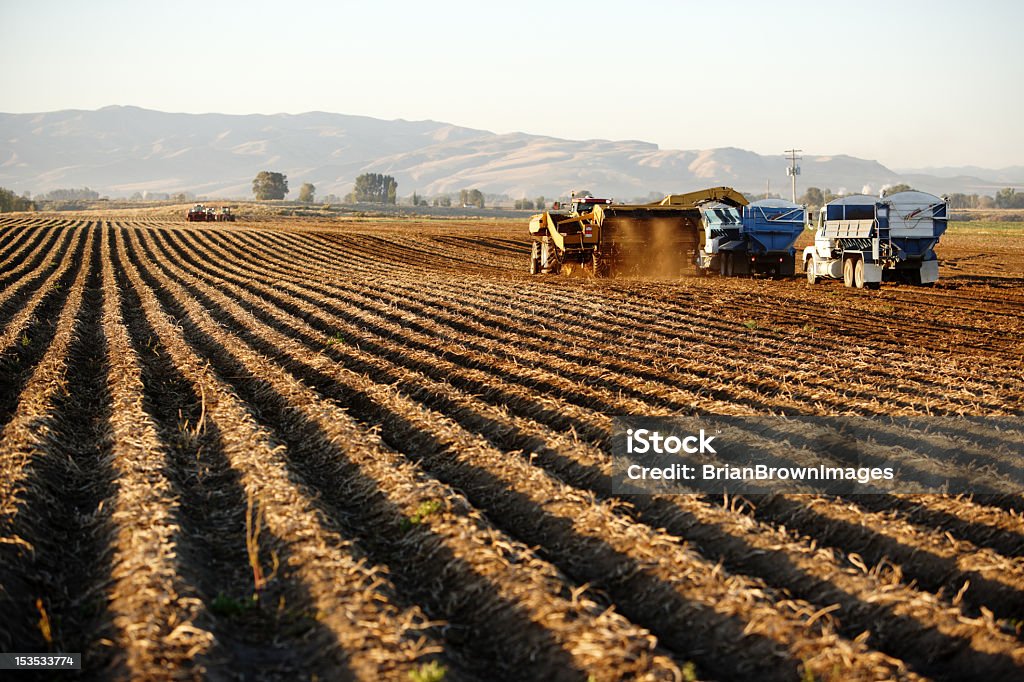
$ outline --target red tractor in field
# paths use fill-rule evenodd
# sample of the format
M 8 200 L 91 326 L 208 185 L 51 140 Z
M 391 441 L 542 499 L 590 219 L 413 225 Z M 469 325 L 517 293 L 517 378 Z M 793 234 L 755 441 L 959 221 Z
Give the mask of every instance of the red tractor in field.
M 187 222 L 207 222 L 213 220 L 209 216 L 213 209 L 207 209 L 201 204 L 197 204 L 187 211 Z

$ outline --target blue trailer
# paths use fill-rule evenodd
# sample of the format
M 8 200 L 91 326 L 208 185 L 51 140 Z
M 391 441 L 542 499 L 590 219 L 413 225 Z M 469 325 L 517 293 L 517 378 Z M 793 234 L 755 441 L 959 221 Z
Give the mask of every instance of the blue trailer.
M 698 266 L 707 271 L 718 270 L 722 276 L 761 274 L 776 276 L 791 276 L 795 274 L 795 242 L 805 227 L 806 211 L 804 206 L 780 199 L 764 199 L 749 204 L 740 209 L 722 206 L 710 206 L 702 208 L 702 220 L 705 232 L 704 246 L 699 255 Z
M 897 193 L 881 199 L 863 195 L 845 197 L 828 203 L 820 211 L 814 245 L 804 249 L 804 264 L 808 282 L 812 284 L 823 278 L 842 279 L 847 287 L 878 288 L 883 281 L 904 281 L 912 284 L 930 286 L 939 278 L 938 261 L 934 249 L 947 226 L 948 206 L 945 199 L 924 192 L 910 191 Z

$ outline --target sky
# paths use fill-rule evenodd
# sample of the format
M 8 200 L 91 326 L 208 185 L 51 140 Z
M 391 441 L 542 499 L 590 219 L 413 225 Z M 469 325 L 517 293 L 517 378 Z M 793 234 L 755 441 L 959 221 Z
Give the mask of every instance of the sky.
M 174 112 L 265 113 L 320 111 L 407 120 L 429 119 L 502 133 L 517 131 L 573 139 L 643 139 L 667 149 L 741 148 L 773 155 L 795 147 L 810 155 L 844 154 L 878 160 L 891 169 L 970 165 L 992 168 L 1024 164 L 1024 2 L 1017 0 L 905 0 L 834 2 L 687 1 L 569 2 L 524 0 L 514 3 L 391 0 L 274 2 L 244 1 L 0 0 L 0 112 L 19 113 L 129 105 Z

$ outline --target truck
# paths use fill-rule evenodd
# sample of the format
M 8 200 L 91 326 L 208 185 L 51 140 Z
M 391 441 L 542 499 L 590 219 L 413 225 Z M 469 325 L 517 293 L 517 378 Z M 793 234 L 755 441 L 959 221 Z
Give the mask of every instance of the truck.
M 945 199 L 925 192 L 907 191 L 880 198 L 864 195 L 852 195 L 829 202 L 818 213 L 814 244 L 804 249 L 803 255 L 805 274 L 810 285 L 824 279 L 841 279 L 846 287 L 877 289 L 883 281 L 901 281 L 931 287 L 939 278 L 938 261 L 934 249 L 947 227 L 948 204 Z
M 700 207 L 710 202 L 736 207 L 747 205 L 743 195 L 728 187 L 716 187 L 687 193 L 667 195 L 661 201 L 645 204 L 616 204 L 612 199 L 596 198 L 589 195 L 573 196 L 568 207 L 552 206 L 552 210 L 531 216 L 529 231 L 532 239 L 529 269 L 531 274 L 568 274 L 581 273 L 599 277 L 624 276 L 675 277 L 692 272 L 703 235 Z
M 704 247 L 699 251 L 697 266 L 706 272 L 717 271 L 723 276 L 764 274 L 776 277 L 795 275 L 796 250 L 793 245 L 805 228 L 807 207 L 780 199 L 764 199 L 739 207 L 715 203 L 702 208 L 702 222 L 704 226 Z

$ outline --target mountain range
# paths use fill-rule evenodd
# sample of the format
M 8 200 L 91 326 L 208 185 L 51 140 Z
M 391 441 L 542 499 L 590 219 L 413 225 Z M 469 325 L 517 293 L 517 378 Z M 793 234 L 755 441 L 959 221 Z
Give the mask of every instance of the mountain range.
M 0 186 L 36 194 L 54 189 L 86 186 L 115 198 L 140 192 L 165 193 L 190 192 L 203 197 L 250 198 L 252 178 L 262 169 L 286 173 L 294 195 L 302 182 L 314 183 L 318 196 L 348 193 L 358 173 L 379 172 L 395 176 L 401 194 L 437 195 L 471 188 L 511 197 L 564 196 L 574 188 L 623 199 L 724 184 L 757 194 L 767 189 L 788 195 L 787 161 L 783 155 L 762 155 L 742 149 L 666 150 L 644 141 L 572 140 L 516 132 L 501 134 L 432 121 L 382 120 L 368 117 L 318 112 L 299 114 L 247 115 L 167 113 L 128 106 L 111 106 L 96 110 L 69 110 L 28 114 L 0 113 Z M 813 185 L 839 192 L 877 192 L 885 186 L 904 182 L 933 193 L 957 192 L 991 194 L 1008 185 L 1024 189 L 1024 166 L 996 169 L 961 167 L 892 170 L 875 161 L 845 155 L 803 156 L 797 191 Z

